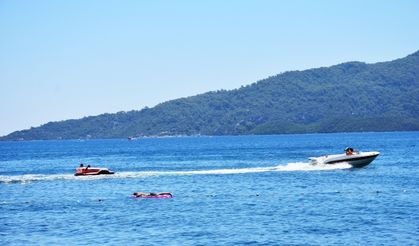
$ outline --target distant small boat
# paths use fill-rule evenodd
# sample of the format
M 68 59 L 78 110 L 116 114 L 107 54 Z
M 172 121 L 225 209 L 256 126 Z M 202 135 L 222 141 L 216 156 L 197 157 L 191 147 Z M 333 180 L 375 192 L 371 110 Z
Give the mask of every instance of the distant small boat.
M 90 167 L 89 166 L 85 167 L 82 166 L 82 167 L 77 168 L 75 174 L 73 175 L 77 176 L 81 176 L 98 175 L 102 175 L 114 174 L 114 172 L 109 170 L 108 168 Z
M 309 159 L 312 165 L 323 164 L 328 164 L 347 163 L 353 167 L 356 168 L 361 168 L 371 163 L 380 153 L 375 151 L 371 152 L 354 152 L 350 147 L 349 149 L 353 151 L 348 152 L 346 149 L 346 153 L 342 154 L 336 154 L 328 155 L 317 157 L 310 157 Z

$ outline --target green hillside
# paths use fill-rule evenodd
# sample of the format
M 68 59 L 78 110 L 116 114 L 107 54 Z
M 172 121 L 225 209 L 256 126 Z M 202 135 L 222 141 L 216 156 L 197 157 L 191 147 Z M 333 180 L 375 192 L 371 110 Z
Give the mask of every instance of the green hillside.
M 327 132 L 370 131 L 404 131 L 419 130 L 419 51 L 404 58 L 388 62 L 369 64 L 358 62 L 349 62 L 329 67 L 283 73 L 235 90 L 210 92 L 195 96 L 168 101 L 151 108 L 145 108 L 141 110 L 87 117 L 81 119 L 47 123 L 42 126 L 12 133 L 0 139 L 9 140 L 101 138 L 125 138 L 131 136 L 185 135 L 220 135 L 265 134 Z

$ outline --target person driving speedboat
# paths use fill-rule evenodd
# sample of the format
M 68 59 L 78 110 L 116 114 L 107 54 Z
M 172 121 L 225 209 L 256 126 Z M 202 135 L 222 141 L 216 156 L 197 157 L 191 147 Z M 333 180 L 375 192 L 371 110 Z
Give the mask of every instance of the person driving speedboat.
M 345 154 L 348 155 L 353 155 L 353 151 L 354 152 L 353 148 L 347 147 L 345 150 Z

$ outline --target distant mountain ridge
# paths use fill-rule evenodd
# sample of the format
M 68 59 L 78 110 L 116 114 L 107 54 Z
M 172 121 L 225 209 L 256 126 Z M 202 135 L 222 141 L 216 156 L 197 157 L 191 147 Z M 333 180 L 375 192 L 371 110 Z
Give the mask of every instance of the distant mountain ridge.
M 15 132 L 0 138 L 2 140 L 14 140 L 108 138 L 121 138 L 145 136 L 180 135 L 228 135 L 302 133 L 328 132 L 381 131 L 408 131 L 419 130 L 419 51 L 406 57 L 392 61 L 369 64 L 358 62 L 349 62 L 329 67 L 287 72 L 268 78 L 238 89 L 228 91 L 224 90 L 164 102 L 152 108 L 86 117 L 81 119 L 47 123 L 39 127 Z

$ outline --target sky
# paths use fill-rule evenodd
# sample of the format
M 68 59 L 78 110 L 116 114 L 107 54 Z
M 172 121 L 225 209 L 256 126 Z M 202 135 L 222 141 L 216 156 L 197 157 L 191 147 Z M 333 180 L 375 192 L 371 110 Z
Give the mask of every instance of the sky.
M 121 111 L 139 110 L 170 100 L 222 89 L 234 89 L 286 71 L 306 69 L 333 65 L 349 61 L 360 61 L 370 63 L 393 60 L 404 57 L 419 50 L 419 0 L 355 0 L 349 1 L 316 0 L 271 1 L 265 0 L 251 1 L 241 0 L 181 1 L 143 0 L 78 0 L 66 1 L 44 0 L 0 0 L 0 136 L 50 122 Z

